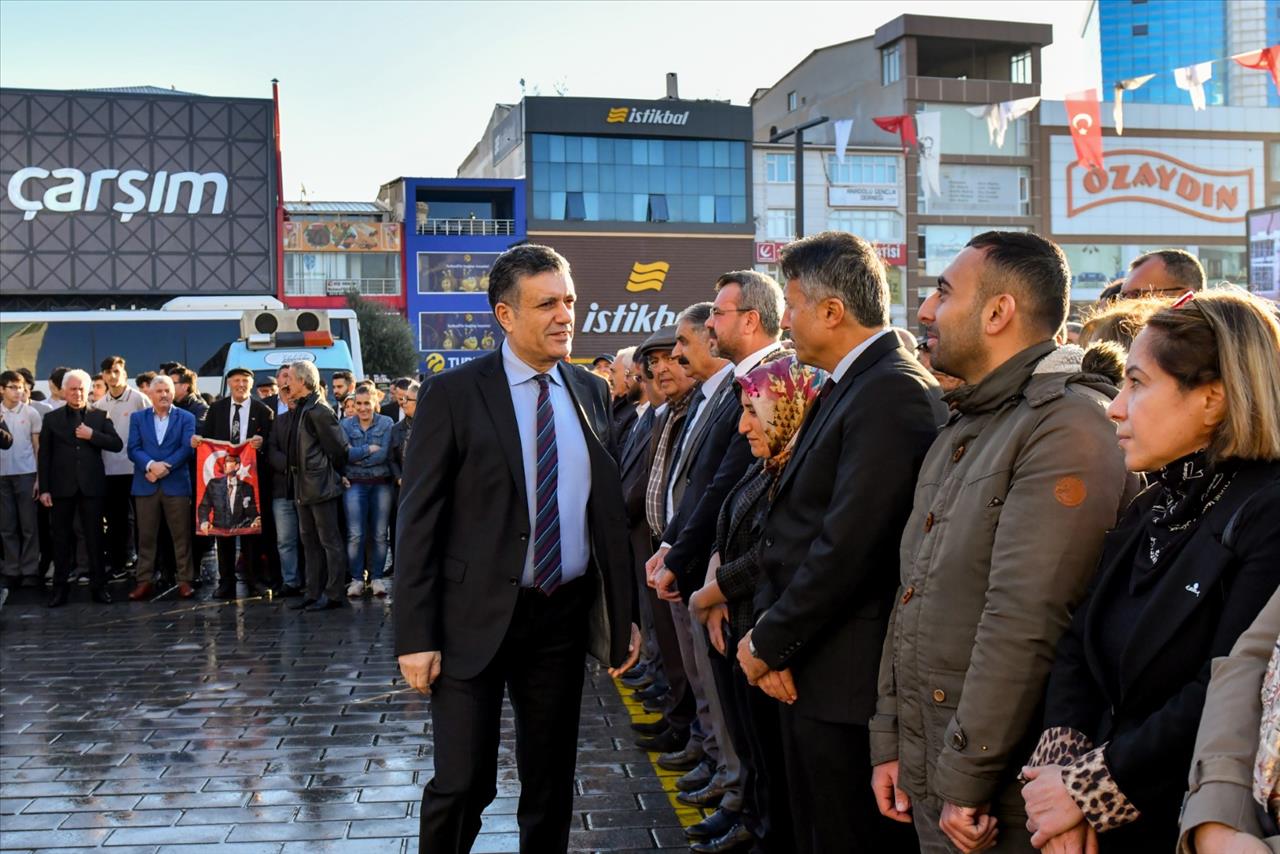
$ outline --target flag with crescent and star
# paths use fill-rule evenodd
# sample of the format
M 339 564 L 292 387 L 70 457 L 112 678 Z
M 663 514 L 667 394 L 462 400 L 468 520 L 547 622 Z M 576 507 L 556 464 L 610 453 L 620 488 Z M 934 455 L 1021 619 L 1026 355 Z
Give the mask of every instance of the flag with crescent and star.
M 1098 89 L 1090 89 L 1085 91 L 1067 95 L 1065 99 L 1066 110 L 1079 165 L 1085 168 L 1103 169 L 1102 127 Z

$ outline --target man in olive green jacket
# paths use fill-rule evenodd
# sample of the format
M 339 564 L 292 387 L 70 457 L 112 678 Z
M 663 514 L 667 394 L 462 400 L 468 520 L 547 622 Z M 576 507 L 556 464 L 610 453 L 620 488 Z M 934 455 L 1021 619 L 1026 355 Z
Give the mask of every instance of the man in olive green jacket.
M 1116 393 L 1121 369 L 1117 353 L 1082 368 L 1083 351 L 1076 347 L 1058 348 L 1053 339 L 1066 316 L 1070 272 L 1059 247 L 1035 234 L 992 232 L 975 237 L 938 279 L 938 288 L 918 312 L 935 368 L 967 383 L 946 397 L 953 413 L 924 460 L 900 551 L 901 583 L 884 648 L 876 716 L 870 721 L 873 785 L 883 814 L 915 823 L 923 852 L 974 851 L 994 844 L 997 851 L 1033 852 L 1016 778 L 1040 731 L 1041 702 L 1057 642 L 1095 571 L 1104 536 L 1136 489 L 1127 473 L 1105 408 Z

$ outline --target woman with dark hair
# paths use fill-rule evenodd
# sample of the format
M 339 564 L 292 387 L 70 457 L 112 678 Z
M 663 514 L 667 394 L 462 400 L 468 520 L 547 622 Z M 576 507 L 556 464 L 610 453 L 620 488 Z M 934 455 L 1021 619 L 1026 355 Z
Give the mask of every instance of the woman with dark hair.
M 747 439 L 756 462 L 748 470 L 723 503 L 717 526 L 716 549 L 709 564 L 705 585 L 690 598 L 691 615 L 706 627 L 715 650 L 734 662 L 733 697 L 724 697 L 726 726 L 749 777 L 743 826 L 736 831 L 748 842 L 752 837 L 763 838 L 766 851 L 787 851 L 793 844 L 792 828 L 784 813 L 787 800 L 777 719 L 777 701 L 749 685 L 735 658 L 737 643 L 753 626 L 756 615 L 753 604 L 759 573 L 757 546 L 760 540 L 760 524 L 768 507 L 769 493 L 790 457 L 795 437 L 809 405 L 827 377 L 824 372 L 799 363 L 792 352 L 779 349 L 776 356 L 738 379 L 743 409 L 738 429 Z M 704 842 L 705 849 L 695 844 L 691 850 L 726 850 L 723 839 Z M 771 672 L 765 679 L 778 681 L 782 675 Z
M 1149 473 L 1151 486 L 1135 499 L 1118 528 L 1107 534 L 1097 577 L 1059 645 L 1048 688 L 1044 732 L 1023 776 L 1030 781 L 1023 789 L 1033 844 L 1047 851 L 1170 852 L 1177 845 L 1179 812 L 1214 657 L 1225 655 L 1280 584 L 1280 358 L 1280 325 L 1265 302 L 1237 288 L 1190 294 L 1153 315 L 1132 343 L 1121 391 L 1109 408 L 1129 470 Z

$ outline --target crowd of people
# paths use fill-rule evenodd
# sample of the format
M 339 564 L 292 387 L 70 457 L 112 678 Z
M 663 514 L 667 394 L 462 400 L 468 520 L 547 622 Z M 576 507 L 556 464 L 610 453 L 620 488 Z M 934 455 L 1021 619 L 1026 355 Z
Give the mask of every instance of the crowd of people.
M 490 300 L 507 336 L 500 352 L 426 382 L 424 418 L 407 457 L 395 593 L 396 651 L 408 683 L 431 696 L 437 764 L 421 810 L 424 851 L 469 851 L 494 788 L 498 718 L 504 687 L 515 706 L 522 851 L 564 850 L 569 838 L 579 686 L 574 667 L 589 648 L 658 719 L 633 723 L 637 742 L 678 778 L 679 802 L 710 811 L 686 831 L 691 851 L 842 852 L 863 851 L 1264 852 L 1280 806 L 1280 599 L 1280 328 L 1276 306 L 1235 287 L 1207 288 L 1196 258 L 1174 249 L 1144 255 L 1078 327 L 1068 329 L 1070 269 L 1060 247 L 1035 234 L 992 232 L 974 237 L 945 270 L 919 312 L 923 340 L 890 326 L 885 272 L 870 243 L 835 231 L 793 242 L 780 255 L 785 287 L 757 271 L 727 272 L 671 326 L 593 366 L 611 379 L 608 398 L 584 386 L 585 369 L 566 367 L 575 301 L 569 264 L 549 247 L 521 246 L 504 253 L 491 272 Z M 634 561 L 620 574 L 612 558 L 629 550 Z
M 331 393 L 310 361 L 286 365 L 254 387 L 253 371 L 237 366 L 226 371 L 226 396 L 199 395 L 195 373 L 179 363 L 167 363 L 130 379 L 124 357 L 105 358 L 97 375 L 61 366 L 50 373 L 46 399 L 27 368 L 0 372 L 4 406 L 0 413 L 0 540 L 4 592 L 24 588 L 46 591 L 49 608 L 67 603 L 74 580 L 87 584 L 93 601 L 111 603 L 110 581 L 132 581 L 128 597 L 136 602 L 171 593 L 184 600 L 195 595 L 205 560 L 216 562 L 214 599 L 236 599 L 240 583 L 250 596 L 270 595 L 297 599 L 296 609 L 328 610 L 367 593 L 384 598 L 399 467 L 412 426 L 418 382 L 405 377 L 392 382 L 387 398 L 371 379 L 357 382 L 348 370 L 333 373 Z M 229 447 L 201 500 L 197 499 L 196 449 L 207 440 Z M 250 464 L 237 449 L 248 443 L 254 449 L 257 464 Z M 253 531 L 238 535 L 210 536 L 220 530 Z

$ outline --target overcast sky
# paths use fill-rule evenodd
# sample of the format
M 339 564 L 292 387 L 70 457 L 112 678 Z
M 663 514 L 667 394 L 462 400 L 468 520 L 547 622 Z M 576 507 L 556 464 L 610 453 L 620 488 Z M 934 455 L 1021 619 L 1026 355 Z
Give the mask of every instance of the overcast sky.
M 380 185 L 399 176 L 452 176 L 483 130 L 494 103 L 518 101 L 523 77 L 528 94 L 598 97 L 658 98 L 665 94 L 665 72 L 677 72 L 682 97 L 724 99 L 743 105 L 757 87 L 769 87 L 814 48 L 872 34 L 876 27 L 905 12 L 1054 24 L 1054 44 L 1044 52 L 1044 96 L 1049 98 L 1097 84 L 1099 70 L 1081 62 L 1086 47 L 1080 36 L 1089 0 L 862 2 L 335 2 L 25 2 L 0 0 L 0 86 L 56 89 L 152 85 L 216 96 L 271 97 L 270 79 L 280 79 L 285 197 L 295 200 L 304 184 L 311 200 L 373 200 Z

